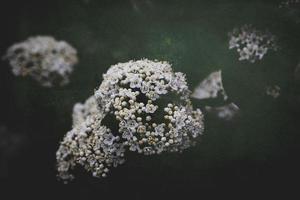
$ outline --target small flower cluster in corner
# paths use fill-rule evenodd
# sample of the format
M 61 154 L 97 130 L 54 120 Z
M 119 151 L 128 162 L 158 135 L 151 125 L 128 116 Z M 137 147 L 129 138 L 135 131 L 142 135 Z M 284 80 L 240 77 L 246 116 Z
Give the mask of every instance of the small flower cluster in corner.
M 90 172 L 96 177 L 106 177 L 112 166 L 116 167 L 124 162 L 124 153 L 128 150 L 147 155 L 159 154 L 163 152 L 181 152 L 185 149 L 195 144 L 195 138 L 202 134 L 204 129 L 202 112 L 198 109 L 194 111 L 189 98 L 190 94 L 184 74 L 179 72 L 174 73 L 169 63 L 144 59 L 136 61 L 130 61 L 126 63 L 120 63 L 111 67 L 103 76 L 104 80 L 100 86 L 90 98 L 83 104 L 75 104 L 73 114 L 73 129 L 67 133 L 60 146 L 57 152 L 58 171 L 61 179 L 66 180 L 74 178 L 70 172 L 76 165 L 80 165 Z M 112 116 L 117 125 L 117 129 L 113 131 L 113 127 L 104 123 L 106 116 Z M 166 98 L 171 94 L 173 98 Z
M 29 76 L 38 82 L 43 86 L 47 87 L 51 87 L 55 85 L 66 85 L 69 81 L 69 77 L 73 70 L 74 65 L 78 62 L 77 51 L 70 45 L 64 41 L 56 41 L 53 37 L 47 36 L 39 36 L 35 37 L 31 37 L 24 41 L 13 45 L 8 49 L 4 59 L 8 59 L 11 66 L 13 74 L 17 76 Z
M 288 0 L 280 2 L 279 7 L 280 8 L 289 8 L 295 6 L 300 6 L 300 0 Z
M 247 60 L 253 63 L 258 60 L 260 60 L 266 55 L 269 50 L 274 50 L 275 52 L 278 48 L 276 44 L 276 40 L 275 36 L 268 32 L 266 32 L 260 31 L 256 29 L 251 25 L 245 25 L 240 28 L 234 28 L 233 31 L 229 32 L 229 49 L 233 49 L 236 48 L 236 49 L 239 54 L 239 59 L 240 61 L 245 60 Z

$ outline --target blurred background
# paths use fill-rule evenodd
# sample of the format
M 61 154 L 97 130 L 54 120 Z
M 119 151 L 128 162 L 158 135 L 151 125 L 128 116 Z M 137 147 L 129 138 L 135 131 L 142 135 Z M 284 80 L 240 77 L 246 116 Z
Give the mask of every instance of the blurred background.
M 295 68 L 299 62 L 300 44 L 299 10 L 279 9 L 280 1 L 246 0 L 200 0 L 196 1 L 168 0 L 29 0 L 23 1 L 3 0 L 0 7 L 1 35 L 0 42 L 0 54 L 4 55 L 8 47 L 14 43 L 22 41 L 31 36 L 42 35 L 50 35 L 59 40 L 65 40 L 78 50 L 79 61 L 70 80 L 70 84 L 64 87 L 44 88 L 31 79 L 14 76 L 8 63 L 1 59 L 0 66 L 0 162 L 0 199 L 38 198 L 63 199 L 119 198 L 130 199 L 200 199 L 205 196 L 225 196 L 229 194 L 240 195 L 244 198 L 250 195 L 258 196 L 262 193 L 267 196 L 290 195 L 297 192 L 299 176 L 300 106 L 300 75 L 295 75 Z M 223 121 L 210 114 L 205 116 L 205 134 L 194 147 L 181 154 L 166 154 L 148 157 L 134 154 L 130 154 L 125 164 L 113 170 L 106 179 L 96 179 L 83 170 L 76 173 L 76 180 L 66 185 L 56 179 L 55 153 L 66 132 L 71 129 L 71 117 L 73 105 L 88 98 L 101 83 L 103 75 L 112 64 L 143 58 L 165 60 L 172 64 L 174 71 L 180 71 L 186 74 L 191 91 L 206 77 L 215 70 L 222 69 L 223 84 L 229 98 L 226 102 L 234 102 L 240 109 L 240 115 L 230 121 Z M 251 24 L 261 30 L 268 30 L 277 36 L 280 49 L 275 52 L 270 51 L 261 61 L 253 63 L 238 61 L 237 51 L 228 49 L 228 32 L 245 24 Z M 225 102 L 221 99 L 203 100 L 192 99 L 194 106 L 203 110 L 204 106 L 222 106 Z M 269 85 L 280 85 L 280 96 L 276 98 L 266 95 L 265 88 Z

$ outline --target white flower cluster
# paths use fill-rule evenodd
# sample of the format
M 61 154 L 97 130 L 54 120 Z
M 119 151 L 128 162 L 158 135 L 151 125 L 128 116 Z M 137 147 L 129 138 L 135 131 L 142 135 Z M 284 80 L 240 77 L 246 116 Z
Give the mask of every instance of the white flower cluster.
M 92 96 L 83 104 L 76 103 L 73 110 L 73 129 L 67 133 L 56 154 L 59 176 L 63 181 L 71 180 L 75 177 L 68 171 L 74 168 L 77 164 L 82 165 L 87 171 L 91 171 L 96 178 L 100 176 L 105 177 L 109 171 L 110 166 L 116 166 L 124 162 L 124 146 L 121 142 L 119 137 L 113 135 L 110 129 L 100 124 L 105 115 L 97 106 L 96 100 L 94 96 Z
M 17 76 L 29 76 L 36 80 L 43 86 L 47 87 L 51 87 L 55 85 L 66 85 L 69 81 L 69 77 L 73 70 L 74 65 L 78 62 L 77 51 L 65 41 L 56 41 L 54 38 L 46 36 L 38 36 L 36 37 L 30 37 L 25 41 L 13 45 L 8 49 L 4 59 L 8 59 L 11 66 L 13 74 Z
M 77 104 L 74 106 L 73 119 L 74 123 L 71 131 L 67 133 L 57 152 L 57 156 L 59 176 L 66 180 L 74 177 L 68 172 L 78 164 L 81 165 L 88 171 L 92 172 L 95 177 L 105 177 L 109 171 L 111 166 L 116 166 L 124 162 L 124 154 L 125 150 L 135 151 L 145 155 L 159 154 L 163 152 L 180 152 L 189 147 L 195 143 L 194 139 L 203 133 L 203 115 L 199 109 L 193 110 L 189 96 L 190 92 L 187 86 L 185 75 L 179 72 L 174 73 L 170 65 L 166 62 L 151 61 L 146 59 L 135 61 L 130 61 L 126 63 L 120 63 L 111 67 L 103 76 L 104 80 L 94 95 L 87 100 L 84 104 Z M 114 131 L 110 121 L 115 120 L 117 128 Z M 106 117 L 111 117 L 108 125 L 104 123 Z
M 276 51 L 278 49 L 275 40 L 275 36 L 268 32 L 263 32 L 256 29 L 251 26 L 253 25 L 245 25 L 240 28 L 234 28 L 232 32 L 229 32 L 229 49 L 233 49 L 236 48 L 238 53 L 239 53 L 239 59 L 240 61 L 245 60 L 247 60 L 253 63 L 258 60 L 260 60 L 267 54 L 268 50 L 272 50 Z

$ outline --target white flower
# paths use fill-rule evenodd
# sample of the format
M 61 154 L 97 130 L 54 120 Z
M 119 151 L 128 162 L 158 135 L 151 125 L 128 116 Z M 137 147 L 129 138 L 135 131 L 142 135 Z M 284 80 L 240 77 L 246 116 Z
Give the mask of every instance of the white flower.
M 129 150 L 131 151 L 135 151 L 139 150 L 139 145 L 135 143 L 132 143 L 130 146 Z
M 155 127 L 155 134 L 161 136 L 165 135 L 163 134 L 165 130 L 164 128 L 165 124 L 161 124 Z
M 232 37 L 231 39 L 230 37 L 229 45 L 229 49 L 236 48 L 238 48 L 240 46 L 238 42 L 241 40 L 238 38 Z
M 153 151 L 154 150 L 150 147 L 144 147 L 143 150 L 144 154 L 147 155 L 151 155 Z
M 116 138 L 110 133 L 106 134 L 103 135 L 104 140 L 103 143 L 107 145 L 112 145 L 114 141 Z
M 130 80 L 130 87 L 133 88 L 140 88 L 142 83 L 142 79 L 137 75 L 133 75 Z
M 240 61 L 245 60 L 247 60 L 253 63 L 258 60 L 260 60 L 266 55 L 268 50 L 272 50 L 276 51 L 277 49 L 276 41 L 275 40 L 275 36 L 268 32 L 264 32 L 257 30 L 250 25 L 245 25 L 240 28 L 234 28 L 232 32 L 229 33 L 229 49 L 231 49 L 236 48 L 236 49 L 239 54 L 239 59 Z
M 122 138 L 126 139 L 127 140 L 131 140 L 133 136 L 132 132 L 128 127 L 127 129 L 126 127 L 122 129 L 123 133 L 122 134 Z
M 157 152 L 159 155 L 162 151 L 163 153 L 164 147 L 164 142 L 160 141 L 161 142 L 158 142 L 156 146 Z
M 180 152 L 194 144 L 193 138 L 203 133 L 203 117 L 201 112 L 193 110 L 189 96 L 190 92 L 188 89 L 184 74 L 180 73 L 174 73 L 170 65 L 166 62 L 151 61 L 146 59 L 137 61 L 130 61 L 126 63 L 120 63 L 111 67 L 103 76 L 104 80 L 93 96 L 83 104 L 78 104 L 74 107 L 73 120 L 73 128 L 65 137 L 57 153 L 58 169 L 60 177 L 65 178 L 70 177 L 68 173 L 71 170 L 78 164 L 83 166 L 86 170 L 91 171 L 94 176 L 99 177 L 106 177 L 111 166 L 117 166 L 124 162 L 125 150 L 134 151 L 146 155 L 160 154 L 165 151 L 172 152 Z M 163 95 L 169 93 L 176 95 L 174 99 L 176 103 L 168 103 L 166 108 L 157 106 Z M 110 121 L 105 124 L 101 121 L 109 114 L 118 125 L 117 130 L 112 134 L 113 127 L 111 127 Z M 160 116 L 163 112 L 166 116 Z
M 30 76 L 38 82 L 43 86 L 47 87 L 51 87 L 57 84 L 61 86 L 67 84 L 69 81 L 69 77 L 73 70 L 74 65 L 78 62 L 77 53 L 75 49 L 67 43 L 63 41 L 57 41 L 53 38 L 48 36 L 39 36 L 35 37 L 31 37 L 24 41 L 13 45 L 8 49 L 6 54 L 4 58 L 8 59 L 10 64 L 12 68 L 12 72 L 17 76 Z
M 280 95 L 280 89 L 281 89 L 278 85 L 274 85 L 272 86 L 267 86 L 266 89 L 266 94 L 273 97 L 274 98 L 278 98 Z
M 155 92 L 160 95 L 162 94 L 166 94 L 167 93 L 166 86 L 162 84 L 158 84 L 155 88 Z
M 133 129 L 137 128 L 138 124 L 135 120 L 128 120 L 126 124 L 127 124 L 128 128 Z
M 143 82 L 141 88 L 141 92 L 145 94 L 145 93 L 149 92 L 150 87 L 149 83 L 145 82 Z
M 146 113 L 154 113 L 156 110 L 157 108 L 158 107 L 152 104 L 147 104 L 145 109 Z

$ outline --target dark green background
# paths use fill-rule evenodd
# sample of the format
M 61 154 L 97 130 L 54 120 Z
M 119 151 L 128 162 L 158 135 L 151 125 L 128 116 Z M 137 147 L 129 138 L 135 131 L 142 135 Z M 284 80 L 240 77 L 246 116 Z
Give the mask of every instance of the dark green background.
M 1 61 L 0 72 L 0 122 L 13 131 L 28 137 L 26 145 L 18 155 L 10 159 L 8 172 L 0 181 L 0 199 L 7 199 L 31 197 L 58 199 L 71 197 L 77 199 L 113 199 L 117 198 L 130 199 L 192 199 L 200 199 L 207 195 L 220 195 L 223 199 L 228 194 L 242 194 L 241 200 L 250 195 L 260 196 L 262 192 L 268 196 L 276 196 L 280 193 L 290 197 L 299 187 L 299 130 L 300 100 L 299 83 L 294 80 L 294 70 L 299 60 L 300 38 L 300 25 L 297 21 L 297 12 L 278 9 L 279 1 L 237 0 L 218 1 L 214 0 L 201 1 L 125 0 L 77 0 L 21 1 L 11 0 L 2 2 L 0 7 L 1 25 L 0 52 L 2 56 L 10 45 L 36 35 L 50 35 L 59 40 L 66 40 L 78 50 L 79 62 L 71 78 L 71 83 L 65 87 L 48 89 L 41 87 L 29 78 L 14 77 L 7 62 Z M 180 71 L 186 74 L 190 88 L 193 89 L 205 76 L 218 69 L 222 69 L 224 85 L 229 97 L 228 102 L 233 101 L 241 108 L 240 116 L 231 122 L 224 122 L 209 115 L 205 118 L 205 134 L 194 148 L 190 148 L 182 154 L 166 154 L 150 157 L 133 154 L 129 154 L 125 164 L 113 170 L 107 179 L 96 179 L 82 170 L 77 171 L 75 182 L 65 185 L 56 180 L 55 155 L 59 142 L 71 127 L 71 114 L 74 103 L 84 101 L 102 81 L 102 75 L 112 64 L 140 58 L 167 60 L 172 64 L 175 71 Z M 263 30 L 267 29 L 278 37 L 280 50 L 276 52 L 270 51 L 263 60 L 253 64 L 239 61 L 236 52 L 228 50 L 228 32 L 244 24 L 252 24 L 259 29 Z M 265 86 L 275 84 L 281 86 L 281 97 L 274 99 L 265 95 Z M 205 105 L 216 106 L 224 104 L 221 100 L 209 100 L 203 101 L 193 100 L 194 105 L 201 108 Z

